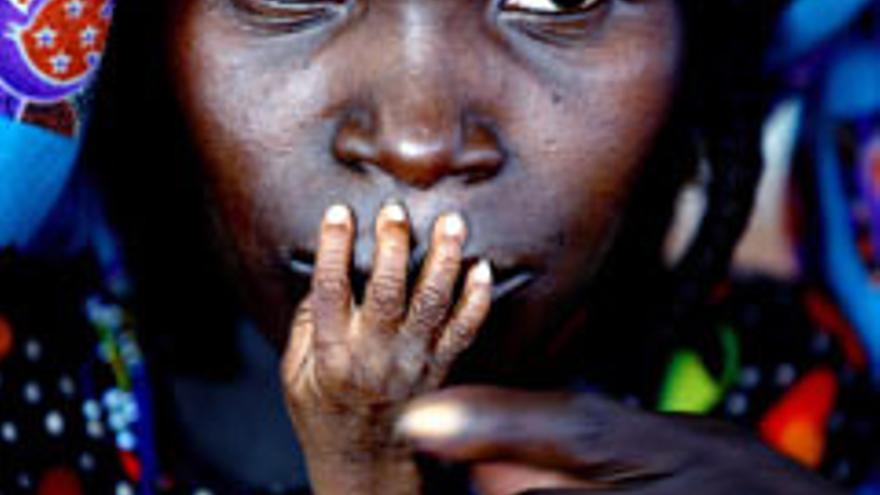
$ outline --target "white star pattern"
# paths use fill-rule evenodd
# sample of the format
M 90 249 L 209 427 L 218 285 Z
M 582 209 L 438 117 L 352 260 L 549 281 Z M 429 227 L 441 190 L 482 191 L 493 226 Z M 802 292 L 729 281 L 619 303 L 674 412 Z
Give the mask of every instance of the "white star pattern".
M 38 47 L 43 48 L 51 48 L 55 45 L 55 41 L 57 37 L 57 31 L 48 26 L 46 26 L 33 34 L 35 40 Z
M 80 0 L 69 0 L 65 5 L 65 9 L 67 14 L 69 18 L 78 18 L 82 15 L 84 8 L 83 2 Z
M 49 59 L 54 74 L 64 74 L 69 70 L 71 61 L 71 57 L 63 52 L 59 52 L 59 53 Z
M 27 13 L 30 6 L 32 0 L 12 0 L 12 4 L 20 11 L 24 13 Z
M 99 33 L 97 29 L 92 25 L 88 25 L 80 31 L 80 36 L 81 46 L 85 48 L 89 48 L 95 45 L 97 37 Z
M 101 52 L 92 51 L 87 54 L 85 59 L 87 64 L 91 67 L 97 66 L 100 61 L 101 57 Z

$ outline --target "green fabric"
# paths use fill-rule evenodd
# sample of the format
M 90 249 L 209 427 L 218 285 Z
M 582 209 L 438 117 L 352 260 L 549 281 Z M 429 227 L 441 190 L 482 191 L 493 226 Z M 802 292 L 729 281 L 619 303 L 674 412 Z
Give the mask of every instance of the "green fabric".
M 681 349 L 674 354 L 668 367 L 660 393 L 657 409 L 663 413 L 707 414 L 717 406 L 730 386 L 738 380 L 740 364 L 739 344 L 735 333 L 728 325 L 721 329 L 719 337 L 724 359 L 721 377 L 714 378 L 698 353 L 692 349 Z

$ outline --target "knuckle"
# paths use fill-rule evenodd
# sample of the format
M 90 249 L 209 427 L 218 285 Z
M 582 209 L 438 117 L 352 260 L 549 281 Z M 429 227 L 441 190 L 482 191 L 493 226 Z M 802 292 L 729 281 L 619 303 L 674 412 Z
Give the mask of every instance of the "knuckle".
M 406 231 L 396 226 L 393 227 L 387 227 L 381 230 L 380 229 L 378 241 L 380 251 L 398 253 L 403 253 L 408 247 Z
M 447 351 L 456 355 L 470 344 L 475 333 L 473 330 L 473 326 L 468 321 L 462 320 L 457 320 L 459 321 L 452 322 L 447 329 L 448 339 Z
M 330 243 L 328 242 L 321 246 L 317 255 L 318 269 L 327 269 L 340 268 L 348 258 L 350 250 L 348 244 L 339 242 Z
M 405 223 L 397 222 L 384 222 L 377 231 L 380 237 L 394 243 L 402 243 L 403 239 L 408 236 L 408 227 Z
M 460 261 L 460 251 L 457 244 L 452 246 L 447 245 L 443 250 L 442 248 L 438 254 L 436 262 L 437 264 L 437 271 L 441 273 L 451 273 L 459 271 Z
M 401 384 L 406 386 L 412 388 L 417 380 L 424 374 L 428 366 L 428 357 L 426 352 L 422 348 L 412 345 L 401 350 L 396 358 L 395 369 L 399 378 L 397 381 Z
M 338 344 L 324 344 L 316 348 L 315 365 L 315 373 L 324 386 L 335 386 L 341 383 L 348 382 L 352 373 L 351 361 L 347 355 L 343 352 L 338 352 Z
M 316 275 L 314 279 L 314 289 L 315 293 L 319 294 L 321 298 L 327 298 L 334 299 L 343 297 L 347 293 L 348 287 L 347 280 L 340 276 L 327 273 Z
M 321 234 L 326 237 L 334 237 L 343 238 L 348 236 L 352 230 L 352 226 L 350 222 L 334 223 L 324 222 L 321 227 Z
M 402 295 L 406 282 L 404 275 L 401 273 L 375 273 L 370 283 L 369 290 L 378 298 L 384 298 L 391 299 L 391 302 L 398 302 Z
M 413 323 L 422 326 L 436 326 L 446 315 L 449 304 L 449 295 L 442 288 L 432 284 L 426 284 L 422 289 L 417 297 L 413 300 L 412 307 Z
M 370 306 L 368 309 L 374 313 L 371 317 L 376 317 L 382 321 L 393 321 L 399 319 L 403 311 L 403 304 L 402 297 L 389 291 L 384 291 L 378 290 L 370 296 Z

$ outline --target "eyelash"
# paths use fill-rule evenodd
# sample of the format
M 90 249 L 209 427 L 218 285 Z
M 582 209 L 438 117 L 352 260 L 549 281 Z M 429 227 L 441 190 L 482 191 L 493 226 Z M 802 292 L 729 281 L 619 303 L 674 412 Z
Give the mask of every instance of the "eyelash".
M 502 10 L 523 12 L 544 15 L 570 14 L 575 13 L 585 12 L 594 8 L 607 0 L 582 0 L 567 3 L 574 3 L 574 5 L 568 6 L 559 4 L 566 3 L 560 0 L 501 0 L 499 8 Z
M 295 0 L 231 0 L 235 7 L 259 27 L 274 31 L 285 32 L 305 29 L 334 16 L 349 3 L 349 0 L 315 0 L 311 1 Z
M 228 0 L 252 25 L 268 32 L 282 33 L 302 31 L 338 16 L 343 10 L 352 6 L 354 0 Z M 595 17 L 591 15 L 612 0 L 497 0 L 496 8 L 501 12 L 513 15 L 540 18 L 549 21 L 555 18 L 564 18 Z

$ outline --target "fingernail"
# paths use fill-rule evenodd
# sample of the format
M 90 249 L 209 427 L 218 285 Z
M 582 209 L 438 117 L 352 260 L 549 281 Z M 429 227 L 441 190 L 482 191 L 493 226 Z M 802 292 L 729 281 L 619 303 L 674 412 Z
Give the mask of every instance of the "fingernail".
M 475 281 L 482 284 L 490 284 L 492 281 L 492 269 L 490 263 L 486 260 L 481 260 L 475 267 L 473 276 Z
M 328 209 L 325 215 L 325 220 L 328 224 L 339 225 L 345 224 L 349 221 L 350 215 L 349 209 L 343 205 L 334 205 Z
M 407 217 L 404 208 L 400 204 L 396 203 L 390 203 L 384 207 L 384 214 L 387 219 L 393 222 L 397 223 L 401 223 L 405 221 Z
M 451 237 L 463 235 L 465 228 L 465 223 L 460 214 L 454 213 L 456 214 L 451 214 L 444 217 L 443 230 L 444 234 Z
M 418 440 L 440 440 L 458 436 L 464 432 L 467 420 L 467 413 L 461 405 L 447 402 L 415 406 L 403 414 L 397 423 L 397 431 L 407 437 Z

